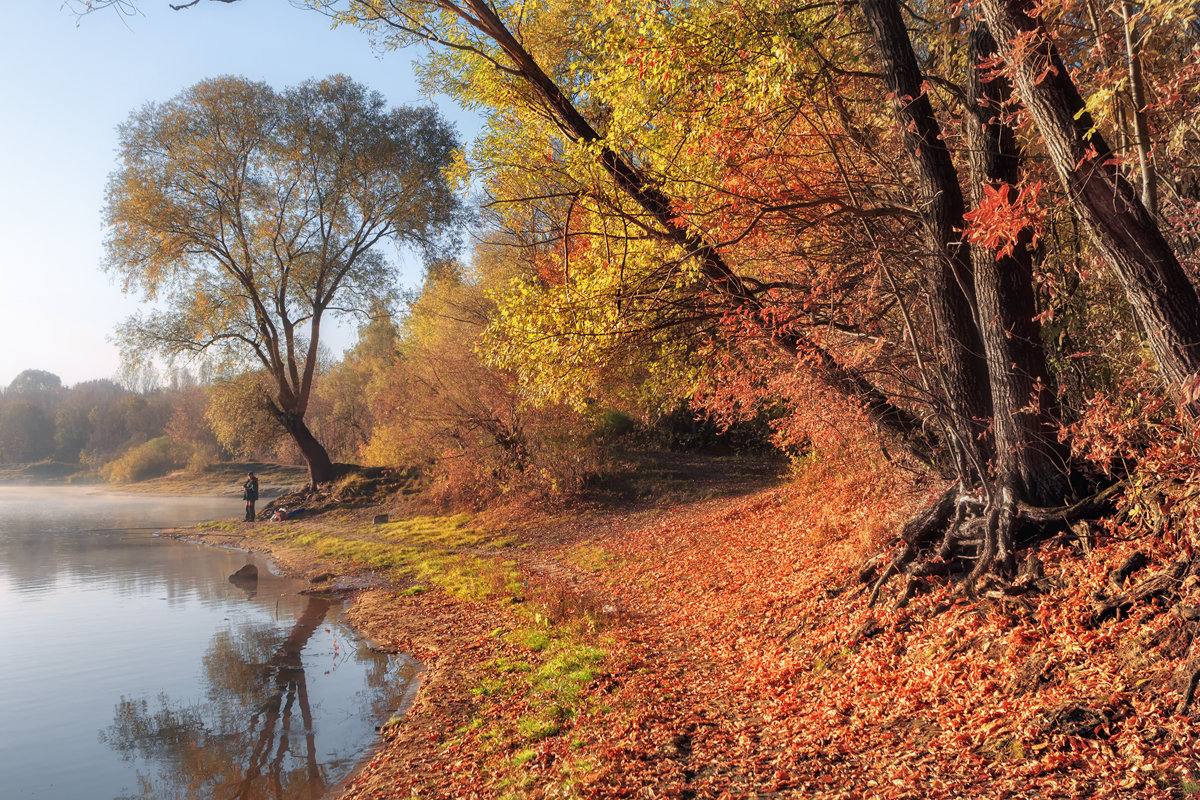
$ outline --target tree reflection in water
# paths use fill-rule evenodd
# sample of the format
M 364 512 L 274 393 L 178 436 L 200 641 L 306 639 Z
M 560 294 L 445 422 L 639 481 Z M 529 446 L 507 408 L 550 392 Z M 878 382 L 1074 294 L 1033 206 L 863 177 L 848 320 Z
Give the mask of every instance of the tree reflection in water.
M 156 707 L 145 700 L 122 698 L 116 707 L 114 724 L 101 734 L 101 739 L 129 760 L 143 759 L 157 766 L 154 776 L 139 772 L 138 792 L 121 799 L 148 798 L 159 800 L 317 800 L 330 785 L 326 765 L 318 757 L 312 711 L 301 652 L 328 615 L 330 601 L 312 595 L 287 636 L 269 624 L 253 624 L 218 632 L 203 659 L 208 701 L 191 706 L 173 706 L 169 697 L 160 694 Z M 371 661 L 365 680 L 374 688 L 383 688 L 388 679 L 387 659 L 381 656 Z M 373 703 L 396 702 L 391 692 L 377 692 Z

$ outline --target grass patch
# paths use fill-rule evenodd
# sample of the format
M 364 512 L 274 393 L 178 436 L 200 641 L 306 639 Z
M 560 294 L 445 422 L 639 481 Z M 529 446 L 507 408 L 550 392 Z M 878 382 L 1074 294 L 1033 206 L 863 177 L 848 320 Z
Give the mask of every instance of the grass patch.
M 311 549 L 324 558 L 342 560 L 383 570 L 388 570 L 405 566 L 411 554 L 385 543 L 346 538 L 336 535 L 311 533 L 293 534 L 281 531 L 275 538 L 299 546 Z
M 563 687 L 569 686 L 574 688 L 573 694 L 577 695 L 579 687 L 592 681 L 595 677 L 597 664 L 606 656 L 605 652 L 597 648 L 585 645 L 579 645 L 571 647 L 564 647 L 552 656 L 536 673 L 543 685 L 553 687 L 556 692 Z
M 483 600 L 491 598 L 516 598 L 520 596 L 522 587 L 521 574 L 511 567 L 506 567 L 494 560 L 469 554 L 435 552 L 415 559 L 411 565 L 412 572 L 419 578 L 434 584 L 456 597 L 473 600 Z
M 513 546 L 510 538 L 497 536 L 472 526 L 471 515 L 462 514 L 449 517 L 419 517 L 378 525 L 362 525 L 351 528 L 313 532 L 282 530 L 273 535 L 276 541 L 310 549 L 323 558 L 337 560 L 382 571 L 395 573 L 394 577 L 410 576 L 425 584 L 406 591 L 410 596 L 435 586 L 458 598 L 477 600 L 520 597 L 522 589 L 521 580 L 513 562 L 502 563 L 498 557 L 504 548 Z
M 470 690 L 471 694 L 477 697 L 490 697 L 505 694 L 510 682 L 506 677 L 499 677 L 497 678 L 485 678 L 481 680 Z
M 554 710 L 550 712 L 523 717 L 517 723 L 518 732 L 525 741 L 535 743 L 551 736 L 556 735 L 561 732 L 561 723 Z
M 214 531 L 231 531 L 237 529 L 238 523 L 226 521 L 215 520 L 197 524 L 198 529 Z
M 496 547 L 506 546 L 510 543 L 507 537 L 501 538 L 469 525 L 473 518 L 466 513 L 449 517 L 439 517 L 425 516 L 396 521 L 372 527 L 374 532 L 380 539 L 419 548 L 448 550 L 489 545 Z
M 511 761 L 514 766 L 522 766 L 536 758 L 536 751 L 531 748 L 525 748 L 516 753 L 512 758 Z
M 543 655 L 544 659 L 538 668 L 531 668 L 526 678 L 529 693 L 536 697 L 539 705 L 553 710 L 554 719 L 559 721 L 573 717 L 579 712 L 584 688 L 594 680 L 606 655 L 606 651 L 579 641 L 573 636 L 566 634 L 555 637 L 546 634 L 540 637 L 533 634 L 542 632 L 526 632 L 518 635 L 527 641 L 532 640 L 541 647 L 532 650 Z
M 980 747 L 980 752 L 988 756 L 995 761 L 1014 763 L 1024 763 L 1027 758 L 1027 750 L 1021 740 L 1011 734 L 986 740 Z
M 593 573 L 599 573 L 609 566 L 613 559 L 613 555 L 595 543 L 585 542 L 572 547 L 564 556 L 564 561 L 583 570 Z
M 483 726 L 483 720 L 477 716 L 472 718 L 469 722 L 459 727 L 455 732 L 460 735 L 476 730 Z
M 537 630 L 524 632 L 522 644 L 531 651 L 538 652 L 546 649 L 550 643 L 550 637 L 545 631 Z
M 505 658 L 499 658 L 487 665 L 489 668 L 503 674 L 522 673 L 526 673 L 531 671 L 531 666 L 527 663 L 523 661 L 516 661 Z
M 478 698 L 508 697 L 524 700 L 531 712 L 506 723 L 495 719 L 482 739 L 491 740 L 499 749 L 520 750 L 529 745 L 569 731 L 572 720 L 588 709 L 593 713 L 600 707 L 597 700 L 587 695 L 585 689 L 595 678 L 607 653 L 583 639 L 582 629 L 565 626 L 544 625 L 531 628 L 520 628 L 506 635 L 509 642 L 528 651 L 530 658 L 500 657 L 485 665 L 485 671 L 470 692 Z

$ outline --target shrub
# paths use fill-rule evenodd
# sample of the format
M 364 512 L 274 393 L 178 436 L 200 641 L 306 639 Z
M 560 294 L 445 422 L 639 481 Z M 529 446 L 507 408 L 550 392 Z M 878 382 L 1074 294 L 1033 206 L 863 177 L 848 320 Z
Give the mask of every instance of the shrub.
M 216 446 L 209 444 L 199 444 L 193 446 L 186 462 L 186 468 L 189 473 L 195 475 L 203 474 L 208 468 L 220 460 L 220 455 Z
M 129 450 L 125 454 L 101 467 L 100 472 L 102 478 L 111 483 L 129 483 L 163 475 L 179 466 L 178 456 L 175 448 L 169 437 L 162 436 L 150 440 Z

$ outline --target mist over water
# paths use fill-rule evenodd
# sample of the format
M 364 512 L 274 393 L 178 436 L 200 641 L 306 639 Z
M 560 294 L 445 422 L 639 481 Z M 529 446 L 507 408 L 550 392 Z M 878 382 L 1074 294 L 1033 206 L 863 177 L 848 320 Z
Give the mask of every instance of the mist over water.
M 75 488 L 0 487 L 0 610 L 4 640 L 0 652 L 0 793 L 6 798 L 49 800 L 215 798 L 315 800 L 344 777 L 376 740 L 375 728 L 411 699 L 416 667 L 409 659 L 372 652 L 338 622 L 341 602 L 300 595 L 302 583 L 269 575 L 270 566 L 257 556 L 154 537 L 159 528 L 217 518 L 236 519 L 242 510 L 240 500 L 99 495 Z M 260 569 L 257 585 L 236 587 L 227 577 L 249 562 Z

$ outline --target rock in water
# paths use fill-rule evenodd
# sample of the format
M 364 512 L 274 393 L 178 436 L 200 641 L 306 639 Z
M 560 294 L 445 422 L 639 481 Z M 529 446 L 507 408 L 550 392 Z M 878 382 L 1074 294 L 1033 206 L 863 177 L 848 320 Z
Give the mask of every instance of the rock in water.
M 229 581 L 237 585 L 243 585 L 257 582 L 258 576 L 258 570 L 256 566 L 252 564 L 247 564 L 241 568 L 229 577 Z

